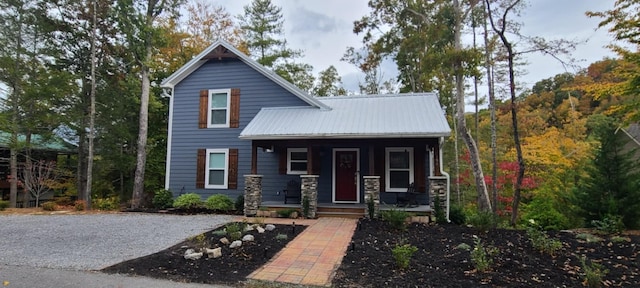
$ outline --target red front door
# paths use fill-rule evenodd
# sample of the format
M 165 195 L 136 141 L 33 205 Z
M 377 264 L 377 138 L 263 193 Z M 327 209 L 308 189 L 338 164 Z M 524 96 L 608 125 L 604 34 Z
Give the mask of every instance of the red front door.
M 335 202 L 357 202 L 358 198 L 358 181 L 359 177 L 358 172 L 358 152 L 354 150 L 342 151 L 335 151 L 334 161 Z

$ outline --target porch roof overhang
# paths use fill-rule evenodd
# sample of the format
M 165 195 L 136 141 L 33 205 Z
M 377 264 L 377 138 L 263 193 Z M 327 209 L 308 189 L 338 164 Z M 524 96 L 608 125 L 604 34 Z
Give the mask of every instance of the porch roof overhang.
M 440 105 L 436 94 L 430 93 L 413 94 L 348 96 L 316 98 L 333 109 L 327 110 L 320 109 L 313 107 L 294 107 L 264 108 L 258 113 L 241 133 L 239 138 L 253 140 L 319 139 L 360 139 L 383 138 L 436 138 L 449 136 L 451 131 Z

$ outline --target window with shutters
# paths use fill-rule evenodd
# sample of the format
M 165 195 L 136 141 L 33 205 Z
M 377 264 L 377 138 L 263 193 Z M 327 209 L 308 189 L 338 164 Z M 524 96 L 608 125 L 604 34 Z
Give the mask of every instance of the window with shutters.
M 307 174 L 307 166 L 308 162 L 307 157 L 307 148 L 287 148 L 287 174 Z
M 413 148 L 409 147 L 394 147 L 385 149 L 385 180 L 386 178 L 385 189 L 388 192 L 406 192 L 409 184 L 414 182 L 414 165 Z
M 228 179 L 229 165 L 228 167 L 229 149 L 207 149 L 206 152 L 205 175 L 205 188 L 214 189 L 227 189 L 228 185 Z
M 208 90 L 208 100 L 209 106 L 207 120 L 207 128 L 214 128 L 229 127 L 230 115 L 230 106 L 231 102 L 230 97 L 231 93 L 231 89 L 220 89 L 216 90 Z

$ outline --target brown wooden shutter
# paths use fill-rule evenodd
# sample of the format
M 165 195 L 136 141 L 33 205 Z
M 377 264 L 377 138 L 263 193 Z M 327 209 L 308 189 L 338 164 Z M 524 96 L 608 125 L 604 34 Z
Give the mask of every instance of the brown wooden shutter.
M 196 171 L 197 169 L 196 176 L 196 188 L 200 189 L 204 189 L 205 187 L 205 176 L 206 166 L 205 168 L 206 162 L 206 149 L 198 149 L 197 152 L 197 159 L 196 164 L 197 166 Z
M 230 128 L 238 128 L 239 126 L 239 121 L 240 95 L 240 89 L 236 88 L 232 88 L 234 89 L 231 89 L 230 110 Z
M 281 148 L 283 149 L 278 149 L 279 151 L 279 174 L 283 175 L 287 173 L 287 149 L 285 148 Z
M 208 90 L 201 90 L 200 93 L 199 115 L 199 127 L 200 129 L 205 128 L 208 126 L 207 119 L 209 107 L 208 98 L 209 100 L 209 94 Z
M 425 165 L 425 146 L 419 146 L 414 148 L 414 180 L 416 191 L 421 192 L 426 192 L 426 181 L 425 176 L 426 178 Z
M 386 191 L 385 178 L 385 147 L 381 146 L 382 147 L 376 147 L 375 150 L 375 171 L 377 176 L 380 176 L 380 191 Z
M 228 189 L 237 189 L 238 183 L 237 179 L 238 177 L 238 149 L 232 148 L 234 149 L 229 149 L 228 162 L 229 160 L 228 166 L 229 164 L 228 177 Z

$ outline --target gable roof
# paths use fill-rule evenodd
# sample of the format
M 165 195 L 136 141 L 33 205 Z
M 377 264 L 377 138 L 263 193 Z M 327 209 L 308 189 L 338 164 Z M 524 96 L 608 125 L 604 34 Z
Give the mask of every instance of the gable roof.
M 192 59 L 171 75 L 162 81 L 161 87 L 166 88 L 172 88 L 204 64 L 210 59 L 233 58 L 237 58 L 255 70 L 307 103 L 315 107 L 323 109 L 330 109 L 330 108 L 307 93 L 257 62 L 240 51 L 231 44 L 223 40 L 217 40 L 203 51 Z
M 451 131 L 437 97 L 436 93 L 422 93 L 416 94 L 378 95 L 323 97 L 315 98 L 333 109 L 323 110 L 306 107 L 263 108 L 252 120 L 241 133 L 239 139 L 253 139 L 340 138 L 409 138 L 438 137 L 449 136 Z

